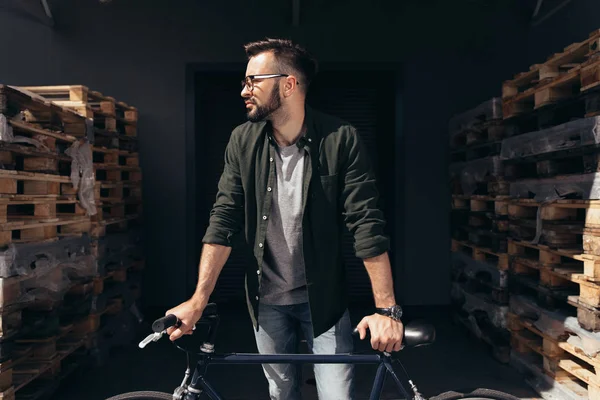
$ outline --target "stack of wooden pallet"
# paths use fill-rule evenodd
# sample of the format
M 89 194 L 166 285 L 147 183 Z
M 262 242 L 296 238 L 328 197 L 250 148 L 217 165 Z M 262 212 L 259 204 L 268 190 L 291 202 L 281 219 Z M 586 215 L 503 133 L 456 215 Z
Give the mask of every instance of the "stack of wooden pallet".
M 509 184 L 509 212 L 510 304 L 508 318 L 512 345 L 511 362 L 528 376 L 534 387 L 546 398 L 584 399 L 600 399 L 600 377 L 595 373 L 600 364 L 600 243 L 598 217 L 600 213 L 600 146 L 600 31 L 595 31 L 584 41 L 575 43 L 503 84 L 504 123 L 515 135 L 502 141 L 500 157 L 503 162 L 504 178 Z
M 505 134 L 502 118 L 502 104 L 500 98 L 493 98 L 451 119 L 449 127 L 451 154 L 450 177 L 452 185 L 452 213 L 451 217 L 452 236 L 452 298 L 455 309 L 455 319 L 464 325 L 490 348 L 497 359 L 505 363 L 509 361 L 510 351 L 510 336 L 505 323 L 508 309 L 507 276 L 508 265 L 507 248 L 507 235 L 508 227 L 506 197 L 508 188 L 502 180 L 502 165 L 497 154 L 501 140 Z
M 35 399 L 53 392 L 61 380 L 80 365 L 94 361 L 105 361 L 112 346 L 131 343 L 138 318 L 135 301 L 140 295 L 140 272 L 144 265 L 140 231 L 135 225 L 141 213 L 141 175 L 135 143 L 137 110 L 113 101 L 114 114 L 106 108 L 108 100 L 102 99 L 100 108 L 95 101 L 63 104 L 51 96 L 47 98 L 40 88 L 0 86 L 0 399 Z
M 502 219 L 491 227 L 509 236 L 488 242 L 494 255 L 487 250 L 473 247 L 472 257 L 497 260 L 508 273 L 508 309 L 505 314 L 505 323 L 510 332 L 510 362 L 526 374 L 533 387 L 545 398 L 576 399 L 600 399 L 600 376 L 596 375 L 596 368 L 600 367 L 600 226 L 597 220 L 600 215 L 600 172 L 598 160 L 600 156 L 600 30 L 591 33 L 588 39 L 570 46 L 504 84 L 502 92 L 502 139 L 494 143 L 489 141 L 479 146 L 489 149 L 486 155 L 495 161 L 482 168 L 462 165 L 452 175 L 468 192 L 470 204 L 478 209 L 484 207 L 472 195 L 487 191 L 488 212 Z M 469 242 L 453 241 L 454 251 L 463 250 L 477 239 L 477 235 L 472 235 Z M 466 198 L 454 195 L 454 208 L 464 208 L 467 204 Z
M 95 310 L 81 328 L 81 332 L 85 333 L 86 343 L 98 363 L 103 363 L 114 346 L 129 343 L 134 335 L 137 316 L 135 301 L 141 294 L 141 272 L 144 266 L 141 231 L 142 204 L 141 199 L 141 173 L 137 143 L 137 109 L 81 85 L 60 86 L 21 87 L 43 97 L 57 105 L 71 110 L 91 120 L 93 133 L 90 162 L 94 184 L 92 197 L 97 212 L 91 216 L 91 251 L 98 269 L 94 287 L 95 300 L 94 304 Z
M 90 183 L 80 179 L 74 187 L 75 177 L 82 178 L 73 168 L 72 156 L 82 152 L 76 150 L 88 135 L 90 123 L 86 118 L 72 111 L 58 106 L 40 97 L 13 87 L 0 85 L 0 346 L 0 399 L 25 399 L 36 398 L 53 390 L 58 382 L 80 364 L 84 348 L 84 342 L 78 332 L 78 324 L 90 314 L 91 302 L 87 300 L 86 284 L 90 283 L 97 274 L 88 235 L 92 228 L 90 214 L 94 212 L 94 206 L 80 200 Z

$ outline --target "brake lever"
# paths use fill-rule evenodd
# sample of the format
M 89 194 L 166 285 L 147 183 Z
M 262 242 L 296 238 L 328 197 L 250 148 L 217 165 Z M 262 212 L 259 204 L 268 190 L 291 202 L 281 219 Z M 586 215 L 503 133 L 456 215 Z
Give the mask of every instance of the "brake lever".
M 162 338 L 162 336 L 166 334 L 167 330 L 164 330 L 160 332 L 156 332 L 149 335 L 143 340 L 138 344 L 139 348 L 143 348 L 147 346 L 150 342 L 156 342 Z M 175 326 L 177 327 L 181 326 L 181 322 L 179 319 L 178 322 Z M 192 330 L 196 330 L 195 324 L 192 328 Z
M 151 342 L 155 342 L 159 340 L 166 332 L 166 330 L 163 331 L 154 333 L 149 335 L 143 340 L 138 344 L 139 348 L 143 348 Z

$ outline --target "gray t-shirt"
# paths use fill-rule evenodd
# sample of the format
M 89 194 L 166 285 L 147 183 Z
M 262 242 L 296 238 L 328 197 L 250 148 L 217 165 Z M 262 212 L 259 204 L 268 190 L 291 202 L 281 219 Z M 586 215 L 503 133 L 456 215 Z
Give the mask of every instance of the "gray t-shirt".
M 276 145 L 277 149 L 275 159 L 276 183 L 273 188 L 273 197 L 266 235 L 266 244 L 263 263 L 261 297 L 264 304 L 281 305 L 287 305 L 308 302 L 306 287 L 305 267 L 303 252 L 303 235 L 302 228 L 303 210 L 302 206 L 303 196 L 303 183 L 306 155 L 306 151 L 294 144 L 290 146 L 282 147 Z

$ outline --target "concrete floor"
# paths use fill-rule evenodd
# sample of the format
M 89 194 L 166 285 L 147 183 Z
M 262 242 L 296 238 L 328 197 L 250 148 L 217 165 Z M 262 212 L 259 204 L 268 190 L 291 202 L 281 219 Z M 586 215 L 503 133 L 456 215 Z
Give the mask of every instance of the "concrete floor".
M 407 321 L 417 318 L 425 318 L 437 327 L 437 340 L 435 344 L 425 347 L 403 350 L 400 359 L 414 383 L 418 386 L 424 396 L 428 397 L 452 389 L 483 387 L 505 391 L 522 399 L 538 398 L 515 369 L 494 360 L 485 346 L 469 337 L 457 326 L 452 323 L 447 309 L 408 308 L 404 313 Z M 122 392 L 140 390 L 153 390 L 171 392 L 181 382 L 185 368 L 185 354 L 179 351 L 165 338 L 140 350 L 135 344 L 129 348 L 116 350 L 107 364 L 90 371 L 83 371 L 67 380 L 53 398 L 64 400 L 102 400 Z M 269 399 L 266 381 L 259 365 L 220 366 L 210 367 L 208 379 L 225 399 Z M 220 307 L 221 321 L 217 352 L 256 352 L 252 331 L 251 324 L 245 307 Z M 375 372 L 374 366 L 358 366 L 356 372 L 357 399 L 367 399 Z M 387 379 L 383 399 L 401 399 L 399 394 Z M 305 400 L 317 399 L 316 389 L 313 385 L 305 384 L 303 390 Z M 361 307 L 352 307 L 351 312 L 353 321 L 358 322 L 363 314 Z M 368 343 L 357 340 L 356 351 L 369 351 Z M 304 367 L 304 379 L 312 378 L 310 365 Z M 151 322 L 156 315 L 148 311 L 145 316 Z M 143 333 L 150 333 L 149 324 Z

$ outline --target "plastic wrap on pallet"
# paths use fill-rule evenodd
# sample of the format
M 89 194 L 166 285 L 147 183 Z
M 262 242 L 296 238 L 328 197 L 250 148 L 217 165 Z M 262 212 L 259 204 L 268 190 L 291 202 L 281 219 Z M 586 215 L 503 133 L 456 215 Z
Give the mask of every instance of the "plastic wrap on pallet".
M 98 267 L 98 263 L 96 257 L 89 255 L 82 256 L 77 256 L 72 258 L 67 261 L 61 262 L 60 266 L 68 277 L 73 280 L 97 276 L 99 275 Z
M 478 184 L 486 182 L 486 178 L 490 176 L 495 177 L 503 175 L 503 164 L 499 157 L 495 156 L 493 157 L 483 158 L 465 163 L 460 173 L 460 181 L 463 194 L 470 195 L 476 191 Z
M 456 303 L 461 305 L 463 311 L 467 313 L 470 317 L 474 317 L 478 313 L 484 313 L 493 326 L 497 328 L 506 329 L 506 322 L 508 307 L 497 305 L 477 296 L 478 295 L 468 292 L 459 282 L 453 282 L 451 286 L 451 299 Z
M 570 319 L 575 319 L 575 322 L 577 322 L 577 318 L 558 314 L 550 311 L 542 310 L 540 313 L 539 317 L 533 324 L 535 327 L 545 334 L 555 339 L 557 339 L 565 334 L 565 323 Z
M 600 116 L 580 119 L 546 129 L 508 138 L 502 141 L 500 157 L 505 160 L 532 156 L 591 145 L 600 144 Z
M 36 303 L 44 303 L 49 302 L 54 303 L 61 300 L 71 285 L 71 281 L 64 273 L 58 262 L 47 260 L 44 268 L 38 272 L 32 277 L 22 282 L 22 288 L 24 292 L 34 297 Z
M 55 260 L 58 262 L 69 260 L 74 257 L 90 253 L 90 238 L 86 234 L 79 237 L 73 237 L 45 243 L 25 243 L 16 245 L 12 244 L 4 252 L 0 252 L 0 277 L 8 277 L 18 275 L 30 275 L 35 273 L 38 269 L 39 263 L 47 259 Z
M 86 137 L 89 143 L 95 144 L 95 129 L 93 123 L 93 119 L 89 118 L 86 118 L 85 122 L 86 132 Z
M 91 145 L 87 142 L 84 143 L 77 141 L 64 152 L 72 158 L 71 175 L 71 180 L 76 191 L 77 190 L 82 207 L 86 210 L 88 215 L 92 216 L 97 214 L 95 199 L 95 177 L 93 167 L 93 159 Z
M 35 145 L 36 149 L 51 153 L 51 150 L 49 148 L 39 141 L 32 138 L 21 136 L 15 136 L 12 142 L 17 144 L 20 143 L 25 143 Z
M 550 337 L 557 339 L 565 334 L 567 325 L 572 324 L 578 325 L 577 318 L 561 312 L 546 310 L 537 305 L 534 300 L 525 296 L 511 294 L 509 301 L 509 307 L 511 312 L 522 318 L 533 321 L 533 325 L 539 330 Z
M 13 128 L 8 123 L 6 116 L 0 113 L 0 142 L 12 142 L 14 139 Z
M 506 271 L 499 270 L 496 266 L 482 261 L 478 261 L 461 252 L 453 252 L 452 257 L 453 261 L 458 262 L 460 265 L 459 269 L 467 276 L 472 279 L 481 278 L 491 283 L 495 288 L 503 288 L 507 287 L 508 280 L 508 276 Z
M 465 290 L 463 290 L 465 301 L 463 305 L 463 310 L 470 314 L 480 311 L 485 312 L 490 322 L 497 328 L 506 328 L 506 322 L 508 307 L 494 304 L 483 299 Z
M 536 320 L 539 316 L 540 310 L 531 300 L 524 296 L 511 293 L 509 300 L 509 308 L 512 313 L 520 317 Z
M 494 97 L 465 112 L 456 115 L 449 120 L 449 130 L 451 134 L 467 129 L 470 129 L 472 126 L 487 120 L 500 119 L 502 118 L 502 98 Z
M 18 271 L 15 269 L 19 267 L 16 263 L 17 251 L 15 245 L 11 244 L 4 250 L 0 251 L 0 277 L 9 277 L 19 275 Z
M 579 394 L 571 390 L 569 387 L 546 374 L 541 367 L 536 367 L 538 364 L 538 355 L 535 353 L 519 353 L 515 351 L 510 351 L 510 365 L 527 377 L 526 381 L 544 400 L 581 400 L 588 397 L 583 397 Z
M 570 336 L 567 341 L 570 344 L 584 351 L 587 356 L 594 358 L 600 353 L 600 332 L 591 332 L 581 328 L 576 318 L 570 318 L 565 321 L 565 327 L 569 332 Z
M 518 198 L 532 198 L 538 201 L 551 201 L 568 196 L 574 198 L 589 200 L 600 199 L 600 174 L 593 173 L 587 174 L 563 176 L 552 178 L 522 180 L 510 183 L 510 196 Z

